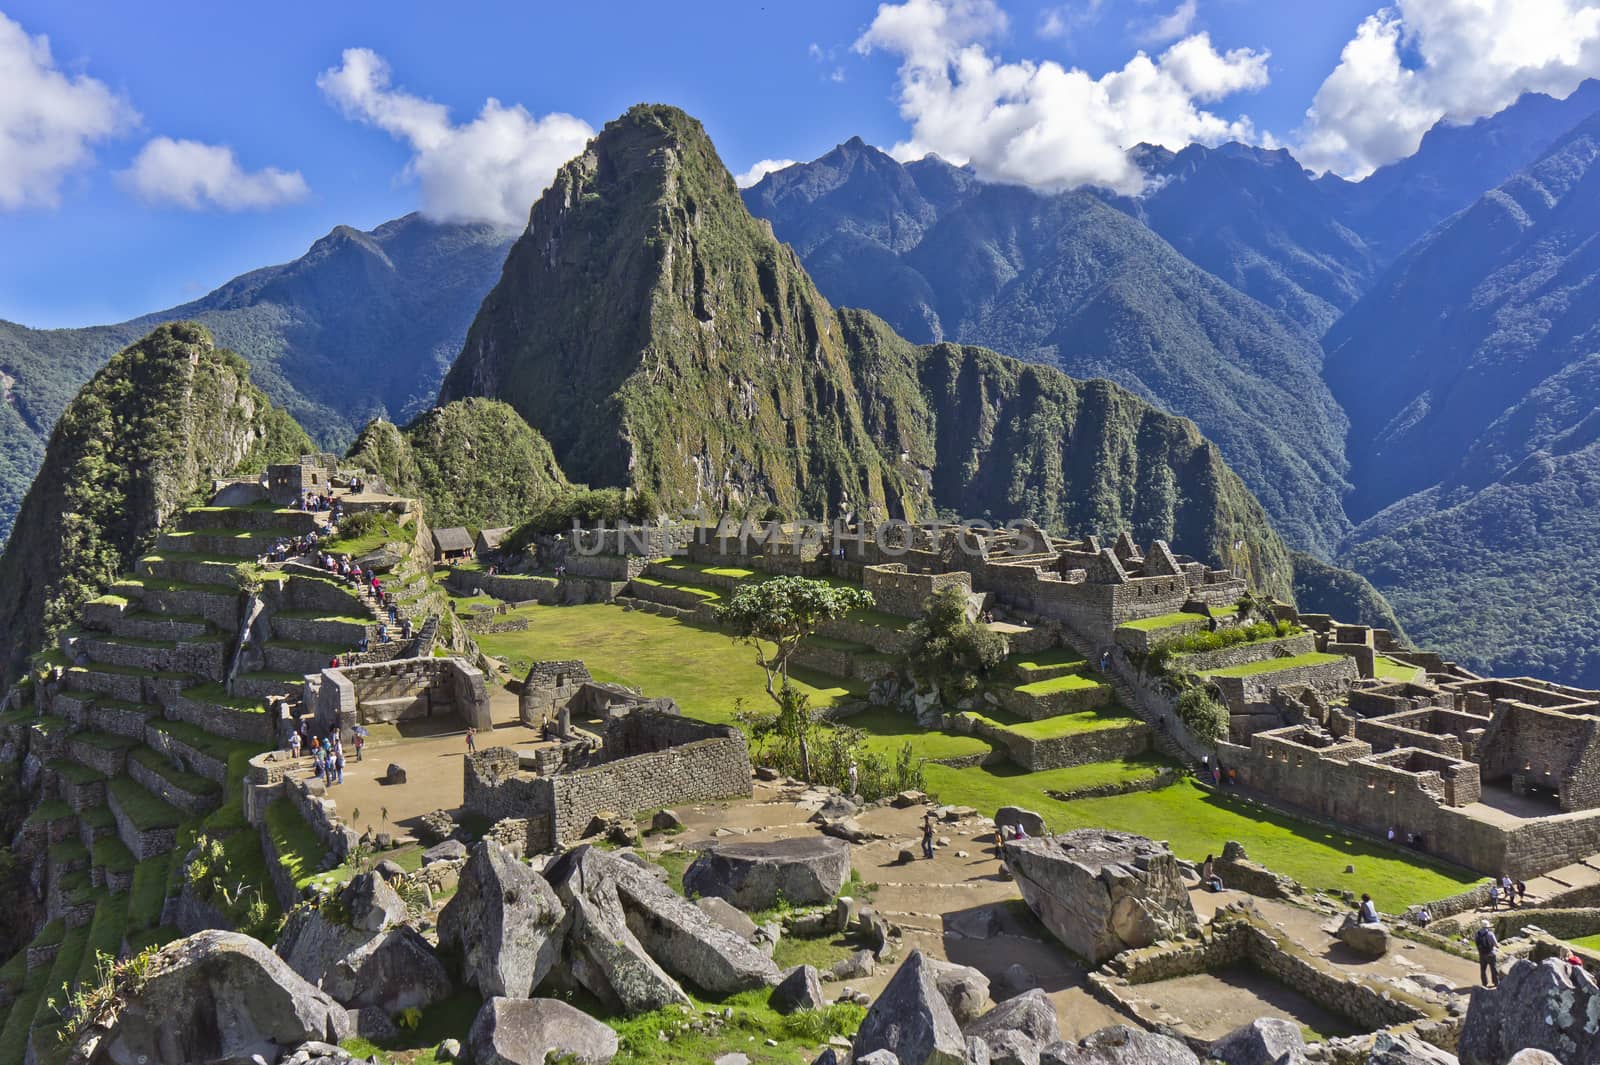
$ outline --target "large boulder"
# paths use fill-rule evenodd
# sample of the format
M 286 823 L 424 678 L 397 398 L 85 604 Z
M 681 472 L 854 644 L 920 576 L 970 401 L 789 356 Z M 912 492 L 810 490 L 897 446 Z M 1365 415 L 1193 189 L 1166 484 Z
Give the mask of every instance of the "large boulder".
M 1214 1041 L 1208 1049 L 1208 1056 L 1225 1065 L 1303 1065 L 1305 1044 L 1299 1025 L 1287 1020 L 1273 1017 L 1261 1017 Z
M 1537 962 L 1517 960 L 1500 980 L 1498 988 L 1473 988 L 1457 1051 L 1462 1065 L 1503 1065 L 1518 1051 L 1529 1048 L 1547 1051 L 1563 1062 L 1600 1062 L 1600 988 L 1587 972 L 1556 957 Z
M 1337 939 L 1357 953 L 1368 958 L 1380 958 L 1388 953 L 1391 942 L 1391 935 L 1387 927 L 1380 923 L 1362 923 L 1352 914 L 1347 914 L 1334 933 Z
M 1505 1065 L 1563 1065 L 1560 1061 L 1552 1055 L 1545 1051 L 1531 1048 L 1520 1051 L 1509 1060 Z
M 466 1039 L 473 1065 L 542 1065 L 549 1060 L 572 1062 L 576 1065 L 607 1065 L 619 1051 L 618 1035 L 606 1024 L 559 1000 L 544 998 L 529 999 L 496 997 L 485 1000 Z
M 1040 1065 L 1200 1065 L 1197 1056 L 1182 1043 L 1172 1038 L 1124 1026 L 1114 1026 L 1099 1030 L 1077 1043 L 1059 1042 L 1048 1045 L 1040 1054 Z
M 1375 1038 L 1365 1065 L 1461 1065 L 1456 1057 L 1408 1033 L 1379 1032 Z
M 827 1000 L 822 988 L 819 972 L 811 965 L 799 965 L 788 971 L 770 996 L 769 1004 L 776 1012 L 786 1015 L 800 1011 L 821 1009 L 827 1005 Z
M 719 996 L 776 985 L 782 977 L 773 962 L 754 945 L 722 926 L 685 898 L 640 869 L 622 861 L 612 861 L 614 881 L 629 930 L 665 970 L 711 994 Z
M 221 1059 L 247 1061 L 255 1054 L 275 1062 L 284 1051 L 314 1040 L 334 1044 L 352 1035 L 352 1024 L 345 1007 L 298 975 L 289 965 L 256 939 L 234 932 L 210 930 L 171 943 L 154 957 L 142 984 L 129 994 L 119 1015 L 100 1041 L 101 1059 L 120 1065 L 189 1065 Z
M 1047 828 L 1042 815 L 1028 809 L 1015 806 L 1002 806 L 996 813 L 994 817 L 997 832 L 1001 833 L 1001 837 L 1005 839 L 1005 829 L 1020 826 L 1028 837 L 1042 837 L 1047 835 Z
M 929 957 L 928 963 L 933 970 L 937 987 L 959 1025 L 965 1025 L 979 1017 L 992 1005 L 989 993 L 989 980 L 982 972 L 974 968 Z
M 732 904 L 721 898 L 713 895 L 695 899 L 695 905 L 706 915 L 731 932 L 748 941 L 754 940 L 758 930 L 753 920 Z
M 716 843 L 701 854 L 684 872 L 684 889 L 690 893 L 719 897 L 748 912 L 775 907 L 781 898 L 794 905 L 813 905 L 827 902 L 839 892 L 851 874 L 850 847 L 840 839 L 818 835 L 767 841 L 734 840 Z
M 460 876 L 458 890 L 440 913 L 438 928 L 440 945 L 461 954 L 463 980 L 487 997 L 530 997 L 559 958 L 565 909 L 554 891 L 540 875 L 494 841 L 484 840 L 474 846 Z
M 988 1044 L 992 1058 L 1001 1056 L 1006 1050 L 1016 1055 L 1015 1044 L 1019 1039 L 1031 1047 L 1036 1059 L 1039 1048 L 1060 1040 L 1059 1019 L 1054 1005 L 1042 989 L 1035 987 L 1005 1000 L 966 1026 L 963 1031 L 970 1038 L 975 1037 Z
M 965 1065 L 967 1059 L 965 1038 L 937 986 L 937 975 L 929 957 L 919 949 L 909 955 L 870 1008 L 855 1037 L 853 1057 L 858 1063 L 874 1052 L 887 1051 L 893 1054 L 901 1065 Z
M 412 927 L 400 923 L 407 915 L 404 903 L 387 881 L 373 872 L 355 876 L 335 897 L 319 903 L 303 905 L 291 912 L 278 941 L 277 952 L 296 973 L 353 1009 L 376 1008 L 387 1016 L 408 1008 L 423 1008 L 447 997 L 454 991 L 449 975 L 426 940 Z
M 544 872 L 566 910 L 564 975 L 599 999 L 610 1011 L 631 1015 L 652 1011 L 670 1004 L 689 1005 L 689 998 L 680 985 L 657 964 L 629 928 L 614 878 L 621 863 L 606 853 L 587 846 L 580 846 L 555 859 Z
M 1147 946 L 1161 939 L 1181 938 L 1198 933 L 1199 925 L 1176 859 L 1165 845 L 1137 835 L 1101 829 L 1082 829 L 1054 837 L 1032 838 L 1004 844 L 1005 864 L 1014 877 L 1025 901 L 1046 927 L 1070 949 L 1093 964 L 1099 964 L 1123 950 Z

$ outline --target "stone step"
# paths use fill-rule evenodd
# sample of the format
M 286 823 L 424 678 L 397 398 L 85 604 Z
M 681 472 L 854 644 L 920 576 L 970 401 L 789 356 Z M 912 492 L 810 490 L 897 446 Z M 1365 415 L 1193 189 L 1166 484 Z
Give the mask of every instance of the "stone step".
M 259 671 L 237 675 L 233 679 L 233 688 L 236 695 L 265 702 L 277 698 L 297 702 L 302 698 L 304 689 L 304 675 Z
M 178 690 L 193 682 L 193 678 L 180 674 L 159 674 L 130 667 L 91 663 L 87 665 L 68 667 L 63 674 L 68 691 L 107 697 L 120 702 L 142 704 L 166 704 L 161 695 L 175 695 Z
M 164 802 L 193 816 L 203 816 L 220 806 L 224 790 L 216 783 L 203 777 L 189 773 L 149 748 L 141 746 L 129 754 L 127 761 L 127 774 L 149 793 Z
M 212 629 L 204 618 L 194 615 L 173 615 L 136 611 L 118 616 L 104 629 L 114 637 L 142 640 L 172 641 L 191 640 L 206 636 Z
M 146 555 L 135 564 L 135 573 L 160 579 L 192 583 L 231 586 L 240 559 L 218 557 L 196 553 L 175 551 L 170 553 Z
M 145 789 L 128 776 L 111 780 L 107 787 L 107 804 L 116 819 L 119 837 L 138 862 L 170 851 L 174 848 L 177 829 L 188 819 L 186 814 Z
M 237 588 L 224 585 L 176 581 L 160 578 L 138 576 L 119 580 L 111 589 L 112 594 L 138 604 L 135 609 L 143 612 L 201 617 L 220 632 L 233 633 L 238 629 L 241 596 Z
M 275 743 L 277 717 L 264 700 L 239 694 L 229 695 L 218 685 L 204 685 L 186 690 L 172 703 L 172 716 L 213 736 L 225 739 L 260 744 Z
M 174 552 L 244 560 L 260 559 L 275 541 L 287 535 L 287 531 L 211 529 L 213 530 L 162 532 L 157 543 L 157 554 L 164 554 Z
M 146 670 L 154 673 L 173 672 L 214 680 L 221 678 L 226 647 L 220 636 L 203 636 L 193 640 L 175 641 L 142 640 L 85 633 L 76 643 L 94 664 Z
M 297 612 L 276 614 L 269 620 L 274 640 L 303 644 L 314 644 L 355 649 L 363 635 L 371 639 L 376 633 L 376 620 L 357 620 L 342 617 L 307 615 Z
M 55 779 L 60 797 L 76 812 L 80 813 L 104 805 L 104 790 L 107 776 L 99 770 L 83 764 L 70 758 L 47 762 L 46 771 Z
M 75 733 L 69 740 L 68 750 L 73 761 L 108 777 L 117 776 L 125 772 L 129 751 L 142 746 L 140 740 L 125 736 L 88 731 Z
M 180 518 L 179 524 L 182 529 L 191 531 L 220 529 L 238 531 L 270 531 L 280 535 L 301 535 L 319 528 L 322 524 L 317 514 L 293 509 L 252 506 L 246 507 L 225 507 L 205 506 L 187 509 Z
M 95 731 L 142 740 L 147 723 L 162 716 L 160 707 L 139 703 L 126 703 L 111 699 L 99 698 L 90 703 L 85 714 L 85 725 Z
M 301 675 L 320 672 L 337 656 L 343 656 L 356 650 L 356 644 L 349 645 L 296 643 L 273 640 L 268 642 L 262 649 L 266 669 L 273 672 Z

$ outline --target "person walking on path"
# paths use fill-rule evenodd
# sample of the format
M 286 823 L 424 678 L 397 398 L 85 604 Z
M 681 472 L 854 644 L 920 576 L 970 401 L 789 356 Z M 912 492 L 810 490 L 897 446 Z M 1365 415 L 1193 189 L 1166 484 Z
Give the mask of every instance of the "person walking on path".
M 1480 966 L 1480 976 L 1483 987 L 1496 987 L 1498 977 L 1496 962 L 1497 939 L 1488 920 L 1484 919 L 1474 937 L 1474 941 L 1478 951 Z
M 355 758 L 357 762 L 361 762 L 365 759 L 363 755 L 364 749 L 364 736 L 358 731 L 354 736 L 353 740 L 355 751 Z
M 935 838 L 933 814 L 928 812 L 924 819 L 922 835 L 922 848 L 925 859 L 932 860 L 934 856 L 934 846 Z

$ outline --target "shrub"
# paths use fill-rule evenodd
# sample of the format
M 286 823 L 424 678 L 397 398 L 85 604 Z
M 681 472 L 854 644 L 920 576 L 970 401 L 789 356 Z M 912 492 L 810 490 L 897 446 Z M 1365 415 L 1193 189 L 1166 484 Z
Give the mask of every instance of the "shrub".
M 966 695 L 976 689 L 979 677 L 999 664 L 1010 651 L 1004 636 L 968 618 L 968 594 L 959 586 L 948 586 L 924 601 L 924 616 L 906 628 L 913 642 L 908 657 L 913 674 L 947 694 Z
M 1151 648 L 1146 657 L 1146 666 L 1153 673 L 1165 673 L 1170 668 L 1171 660 L 1175 656 L 1213 651 L 1255 641 L 1296 635 L 1303 631 L 1298 625 L 1285 621 L 1259 621 L 1251 624 L 1222 627 L 1213 631 L 1197 632 L 1163 641 Z
M 1204 687 L 1195 684 L 1182 691 L 1177 698 L 1175 709 L 1178 717 L 1195 736 L 1205 742 L 1215 744 L 1226 738 L 1229 730 L 1229 714 L 1227 708 Z

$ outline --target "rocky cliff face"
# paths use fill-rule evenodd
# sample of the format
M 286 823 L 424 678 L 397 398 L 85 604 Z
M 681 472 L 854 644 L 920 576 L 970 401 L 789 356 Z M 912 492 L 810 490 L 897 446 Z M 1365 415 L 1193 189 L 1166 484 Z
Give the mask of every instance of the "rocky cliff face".
M 160 525 L 209 486 L 212 479 L 302 453 L 312 446 L 302 429 L 252 385 L 243 359 L 215 346 L 209 331 L 194 323 L 174 323 L 159 328 L 109 361 L 68 405 L 51 436 L 40 473 L 22 503 L 16 530 L 0 555 L 0 671 L 7 679 L 64 624 L 82 601 L 102 591 L 146 547 Z
M 542 196 L 444 384 L 444 400 L 479 394 L 504 399 L 549 440 L 561 468 L 577 482 L 650 488 L 670 505 L 738 506 L 766 502 L 806 515 L 857 513 L 925 519 L 937 508 L 996 519 L 1035 518 L 1066 532 L 1107 532 L 1130 527 L 1140 536 L 1166 538 L 1187 553 L 1244 565 L 1259 586 L 1288 596 L 1292 577 L 1287 552 L 1261 507 L 1194 426 L 1107 382 L 1078 382 L 1057 371 L 956 344 L 915 347 L 870 313 L 835 310 L 820 296 L 792 251 L 749 214 L 699 123 L 673 108 L 640 106 L 608 126 Z

